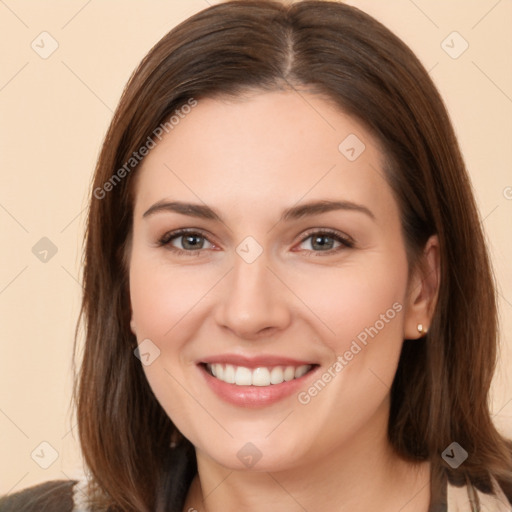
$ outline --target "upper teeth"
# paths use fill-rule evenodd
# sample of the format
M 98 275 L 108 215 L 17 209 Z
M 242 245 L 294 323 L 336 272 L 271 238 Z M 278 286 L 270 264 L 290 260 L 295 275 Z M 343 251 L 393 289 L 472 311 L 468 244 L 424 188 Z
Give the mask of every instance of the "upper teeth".
M 236 366 L 228 364 L 215 364 L 206 364 L 207 369 L 218 379 L 228 383 L 239 385 L 269 386 L 271 384 L 279 384 L 285 381 L 289 381 L 295 378 L 299 378 L 308 372 L 313 366 L 308 364 L 296 367 L 292 366 L 276 366 L 271 368 L 263 367 L 259 367 L 252 369 L 240 366 Z

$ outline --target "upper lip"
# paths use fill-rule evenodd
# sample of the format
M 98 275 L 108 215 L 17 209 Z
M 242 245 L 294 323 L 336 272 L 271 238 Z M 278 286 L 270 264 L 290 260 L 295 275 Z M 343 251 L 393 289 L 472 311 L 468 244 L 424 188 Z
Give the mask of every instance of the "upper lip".
M 228 364 L 250 368 L 279 366 L 294 366 L 311 365 L 316 364 L 310 361 L 306 361 L 282 356 L 272 355 L 245 356 L 237 354 L 225 354 L 221 355 L 216 355 L 199 360 L 199 363 L 214 364 Z

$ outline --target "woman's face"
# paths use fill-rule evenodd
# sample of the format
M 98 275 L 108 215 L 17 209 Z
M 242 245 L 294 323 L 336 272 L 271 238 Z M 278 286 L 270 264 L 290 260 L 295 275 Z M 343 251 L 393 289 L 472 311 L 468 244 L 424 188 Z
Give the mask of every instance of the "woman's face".
M 369 439 L 384 439 L 386 434 L 390 388 L 396 370 L 403 339 L 419 337 L 416 326 L 420 321 L 407 278 L 408 269 L 398 207 L 384 176 L 382 156 L 375 141 L 360 124 L 319 97 L 306 92 L 261 93 L 235 101 L 203 99 L 149 152 L 137 174 L 133 234 L 129 268 L 132 315 L 131 327 L 138 340 L 144 370 L 154 394 L 172 421 L 203 455 L 229 468 L 286 469 L 357 446 Z

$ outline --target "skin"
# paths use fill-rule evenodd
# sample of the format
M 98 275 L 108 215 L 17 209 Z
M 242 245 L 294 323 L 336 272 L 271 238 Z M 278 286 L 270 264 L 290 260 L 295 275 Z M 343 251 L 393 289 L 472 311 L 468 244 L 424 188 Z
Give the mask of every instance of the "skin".
M 425 246 L 426 274 L 415 271 L 410 280 L 398 206 L 383 175 L 383 155 L 375 138 L 358 122 L 318 96 L 305 92 L 284 91 L 268 93 L 257 92 L 234 100 L 204 99 L 146 156 L 135 182 L 134 224 L 129 264 L 132 316 L 131 327 L 138 340 L 150 339 L 161 353 L 144 371 L 155 395 L 174 424 L 195 445 L 199 471 L 192 484 L 184 509 L 210 512 L 239 510 L 328 511 L 427 511 L 429 502 L 429 463 L 414 465 L 396 457 L 386 437 L 390 387 L 396 371 L 403 338 L 419 339 L 418 323 L 428 326 L 437 294 L 439 273 L 437 237 L 432 237 Z M 206 385 L 195 363 L 203 357 L 225 353 L 286 355 L 320 364 L 320 375 L 350 348 L 352 341 L 396 304 L 402 308 L 308 404 L 299 403 L 296 394 L 263 408 L 242 408 L 223 401 Z M 335 210 L 293 220 L 279 220 L 284 209 L 318 199 L 351 201 L 369 209 L 375 218 L 355 210 Z M 208 205 L 221 215 L 223 222 L 167 211 L 142 216 L 152 205 L 163 200 L 176 200 Z M 190 249 L 183 237 L 174 238 L 166 247 L 157 245 L 163 234 L 182 228 L 194 228 L 206 237 L 197 239 L 200 249 Z M 349 134 L 355 134 L 367 147 L 355 161 L 349 161 L 337 148 Z M 253 263 L 247 263 L 235 250 L 247 236 L 253 236 L 263 251 Z M 320 247 L 312 235 L 326 229 L 336 230 L 356 241 L 351 249 L 328 237 Z M 257 447 L 262 458 L 249 469 L 236 455 L 248 441 Z M 186 248 L 192 255 L 177 255 L 169 247 Z M 306 392 L 319 373 L 300 388 Z

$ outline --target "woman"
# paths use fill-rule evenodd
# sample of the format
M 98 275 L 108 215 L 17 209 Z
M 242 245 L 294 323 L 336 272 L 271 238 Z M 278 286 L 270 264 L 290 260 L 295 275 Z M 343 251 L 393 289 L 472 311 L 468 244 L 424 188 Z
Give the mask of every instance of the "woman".
M 203 10 L 171 31 L 148 54 L 130 80 L 113 119 L 96 168 L 89 213 L 85 257 L 82 317 L 87 331 L 83 362 L 76 388 L 79 435 L 90 481 L 53 481 L 3 499 L 0 510 L 113 510 L 133 511 L 302 510 L 400 511 L 509 510 L 512 502 L 512 446 L 493 427 L 487 402 L 497 349 L 496 304 L 491 269 L 467 173 L 443 103 L 424 68 L 406 46 L 378 22 L 353 7 L 334 2 L 299 2 L 289 6 L 264 0 L 226 2 Z

